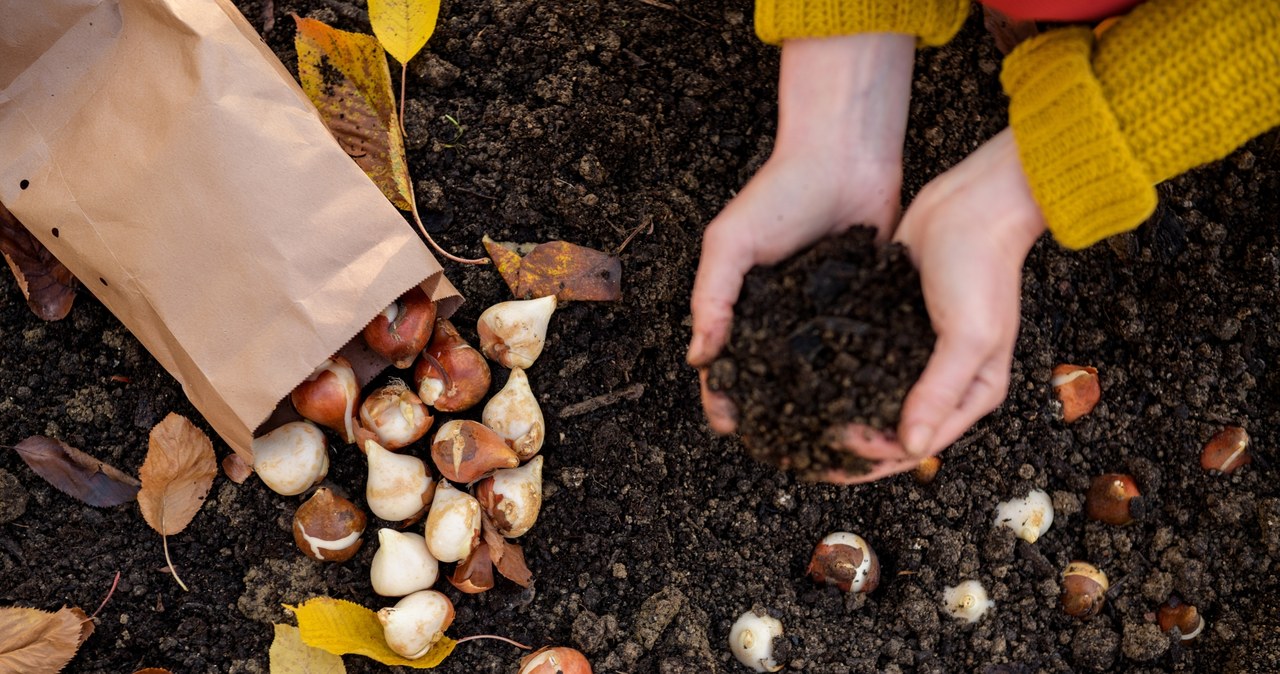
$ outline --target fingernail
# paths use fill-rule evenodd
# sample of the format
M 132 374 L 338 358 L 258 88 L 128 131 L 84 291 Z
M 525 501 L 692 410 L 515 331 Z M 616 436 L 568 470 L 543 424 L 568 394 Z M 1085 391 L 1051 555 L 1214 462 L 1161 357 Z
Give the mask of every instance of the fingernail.
M 906 430 L 903 440 L 903 445 L 907 452 L 912 455 L 918 457 L 926 455 L 928 451 L 933 432 L 929 426 L 922 424 L 918 424 L 910 427 Z
M 695 334 L 692 339 L 686 355 L 686 360 L 692 364 L 697 364 L 701 358 L 701 354 L 705 338 L 700 334 Z

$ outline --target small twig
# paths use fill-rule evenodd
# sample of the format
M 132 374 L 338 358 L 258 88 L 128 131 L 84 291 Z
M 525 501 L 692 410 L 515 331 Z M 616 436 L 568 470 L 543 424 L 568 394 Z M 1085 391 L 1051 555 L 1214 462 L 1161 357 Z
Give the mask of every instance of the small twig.
M 108 593 L 99 606 L 92 615 L 89 616 L 89 620 L 93 619 L 100 613 L 112 596 L 118 585 L 122 573 L 118 570 Z
M 427 230 L 420 217 L 412 186 L 410 186 L 411 206 L 411 212 L 415 223 L 419 230 L 429 243 L 439 254 L 448 259 L 462 264 L 481 265 L 490 263 L 490 259 L 486 257 L 473 259 L 463 258 L 454 255 L 445 250 L 437 243 L 436 243 Z
M 456 640 L 455 644 L 460 644 L 465 642 L 474 640 L 491 639 L 502 641 L 525 650 L 532 650 L 531 646 L 525 645 L 507 638 L 495 635 L 482 634 L 480 635 L 475 635 Z
M 167 544 L 167 536 L 162 536 L 163 547 L 166 560 L 168 564 L 168 569 L 182 589 L 189 592 L 189 589 L 179 576 L 171 560 Z
M 645 228 L 645 223 L 643 222 L 632 230 L 624 240 L 613 253 L 616 256 L 621 254 L 635 237 L 639 234 L 641 230 Z M 649 219 L 646 235 L 650 235 L 654 232 L 653 220 Z
M 638 0 L 638 2 L 657 8 L 674 12 L 704 27 L 708 27 L 708 24 L 690 15 L 679 8 L 669 4 L 655 0 Z
M 454 190 L 480 198 L 497 202 L 497 197 L 458 186 L 450 186 Z
M 578 403 L 567 405 L 559 412 L 559 418 L 565 418 L 582 415 L 617 403 L 621 400 L 638 400 L 643 394 L 645 388 L 643 384 L 638 382 L 622 389 L 597 396 Z

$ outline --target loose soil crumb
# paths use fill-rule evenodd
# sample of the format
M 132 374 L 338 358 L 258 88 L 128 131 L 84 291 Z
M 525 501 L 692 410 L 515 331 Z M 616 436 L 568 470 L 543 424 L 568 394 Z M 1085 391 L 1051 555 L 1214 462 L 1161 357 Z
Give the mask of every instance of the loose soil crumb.
M 758 269 L 748 275 L 736 311 L 733 334 L 722 356 L 709 370 L 709 387 L 726 394 L 739 409 L 739 431 L 752 457 L 794 470 L 804 477 L 817 477 L 833 468 L 858 475 L 869 468 L 863 459 L 839 448 L 841 429 L 853 423 L 892 433 L 896 427 L 904 398 L 926 365 L 935 337 L 927 315 L 917 273 L 901 244 L 876 245 L 874 230 L 858 226 L 843 236 L 826 241 L 774 268 Z

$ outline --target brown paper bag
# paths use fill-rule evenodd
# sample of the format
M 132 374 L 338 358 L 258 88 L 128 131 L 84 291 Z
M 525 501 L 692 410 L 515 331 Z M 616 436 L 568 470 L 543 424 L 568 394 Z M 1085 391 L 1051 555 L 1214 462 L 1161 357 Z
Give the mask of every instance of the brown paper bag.
M 462 300 L 417 235 L 330 135 L 302 90 L 228 0 L 0 0 L 0 200 L 126 325 L 173 376 L 216 431 L 243 456 L 251 457 L 251 437 L 287 393 L 404 291 L 420 282 L 447 317 Z

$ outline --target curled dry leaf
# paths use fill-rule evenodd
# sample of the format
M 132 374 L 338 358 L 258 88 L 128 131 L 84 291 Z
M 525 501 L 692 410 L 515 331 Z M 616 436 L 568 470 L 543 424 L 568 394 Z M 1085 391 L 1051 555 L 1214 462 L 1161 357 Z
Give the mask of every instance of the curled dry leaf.
M 501 548 L 502 552 L 492 560 L 501 575 L 523 587 L 529 587 L 532 583 L 532 574 L 525 562 L 522 548 L 518 545 L 504 540 Z
M 411 210 L 413 201 L 401 129 L 396 110 L 389 71 L 383 49 L 373 36 L 337 30 L 319 21 L 294 16 L 297 26 L 296 44 L 299 77 L 303 89 L 316 107 L 327 127 L 342 147 L 377 185 L 392 203 L 402 210 Z
M 613 301 L 621 298 L 621 264 L 619 259 L 599 251 L 563 241 L 553 241 L 534 245 L 522 258 L 522 251 L 529 246 L 505 242 L 496 242 L 486 235 L 483 240 L 486 249 L 516 299 L 528 299 L 555 295 L 558 300 Z
M 243 484 L 254 471 L 252 466 L 247 462 L 237 453 L 234 452 L 224 457 L 221 463 L 224 474 L 233 482 L 237 484 Z
M 140 484 L 138 480 L 99 460 L 58 440 L 42 436 L 32 436 L 18 443 L 14 448 L 22 459 L 31 469 L 57 489 L 87 504 L 97 507 L 108 507 L 134 500 L 137 496 Z
M 82 642 L 82 636 L 87 637 L 82 624 L 87 618 L 80 609 L 64 608 L 54 613 L 27 608 L 0 608 L 0 673 L 49 674 L 59 672 L 73 658 Z
M 274 624 L 274 638 L 269 650 L 269 671 L 273 674 L 345 674 L 346 670 L 341 657 L 321 649 L 310 646 L 303 642 L 298 628 L 288 625 Z
M 387 665 L 406 666 L 419 669 L 430 669 L 440 664 L 454 649 L 456 642 L 446 636 L 439 639 L 426 654 L 412 661 L 391 650 L 385 640 L 383 627 L 374 611 L 349 601 L 315 596 L 299 606 L 284 606 L 296 616 L 302 641 L 308 645 L 336 655 L 355 654 L 370 658 Z
M 68 315 L 75 297 L 75 279 L 71 272 L 37 239 L 30 233 L 4 205 L 0 203 L 0 252 L 12 271 L 29 306 L 38 317 L 47 321 L 59 320 Z
M 138 502 L 144 518 L 149 525 L 164 537 L 165 553 L 168 560 L 167 536 L 179 533 L 187 526 L 203 504 L 217 471 L 217 463 L 210 438 L 183 416 L 171 413 L 153 428 L 150 435 L 148 454 L 139 472 L 142 486 L 138 494 Z M 171 561 L 169 566 L 179 584 L 186 588 L 174 570 Z

